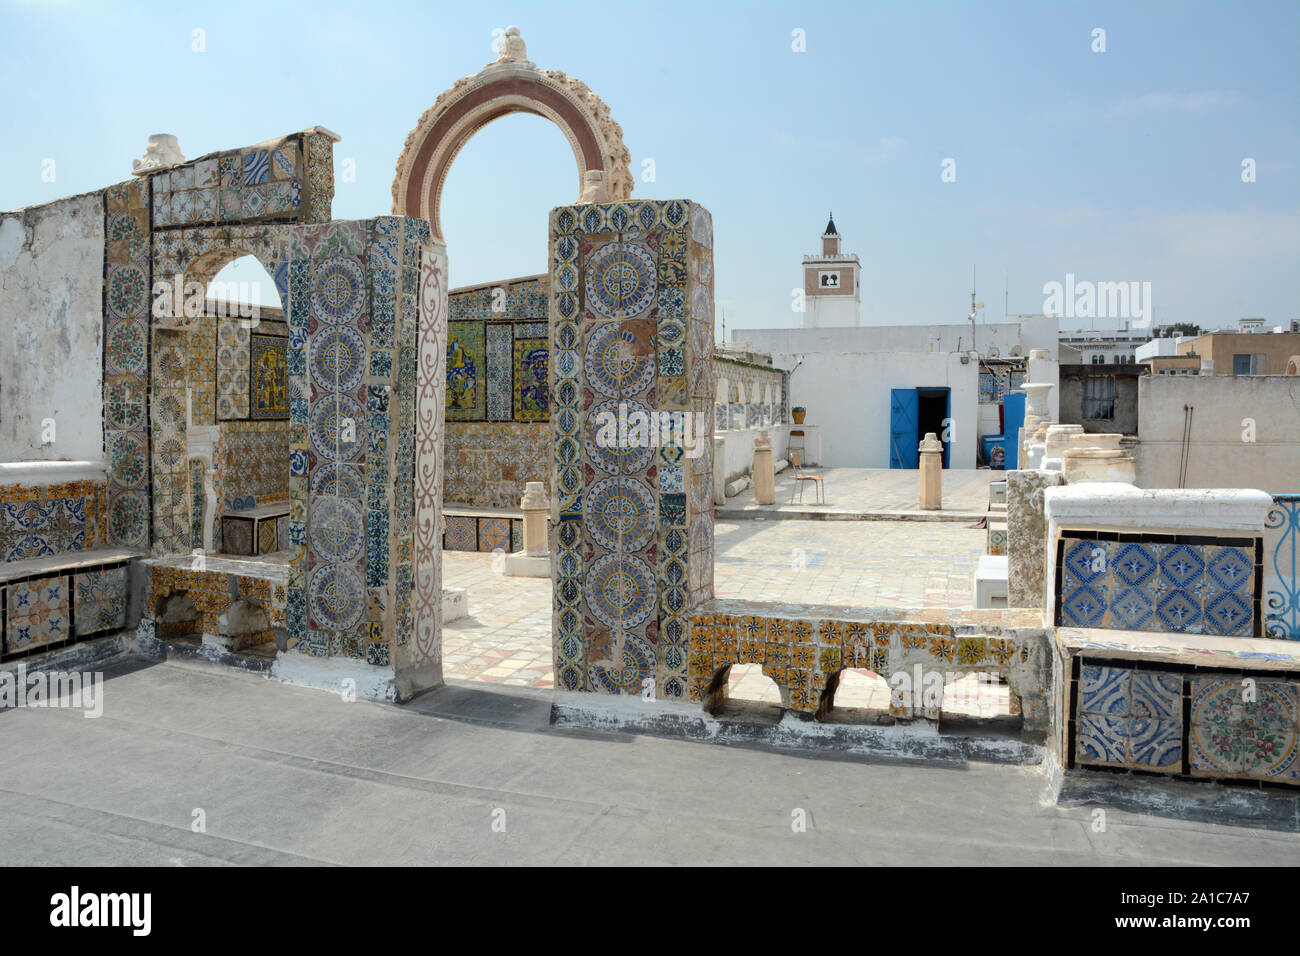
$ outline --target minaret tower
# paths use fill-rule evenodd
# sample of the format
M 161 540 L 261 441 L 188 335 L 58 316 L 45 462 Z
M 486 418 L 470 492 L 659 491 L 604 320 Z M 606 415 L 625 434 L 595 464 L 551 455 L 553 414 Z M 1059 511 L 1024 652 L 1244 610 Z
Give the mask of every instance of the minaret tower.
M 820 255 L 807 255 L 803 256 L 805 302 L 804 327 L 813 328 L 836 327 L 856 327 L 860 325 L 860 263 L 857 254 L 844 254 L 841 250 L 841 237 L 835 225 L 832 213 L 821 238 L 822 250 Z

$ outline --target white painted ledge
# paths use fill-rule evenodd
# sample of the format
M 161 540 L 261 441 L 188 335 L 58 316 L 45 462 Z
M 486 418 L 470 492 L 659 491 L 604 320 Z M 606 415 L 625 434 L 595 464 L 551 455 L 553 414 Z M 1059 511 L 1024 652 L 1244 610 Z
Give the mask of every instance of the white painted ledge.
M 50 485 L 83 480 L 106 481 L 107 467 L 106 462 L 85 460 L 81 461 L 28 461 L 0 462 L 0 484 Z
M 1044 490 L 1045 512 L 1052 535 L 1060 528 L 1169 533 L 1259 535 L 1263 533 L 1267 514 L 1272 506 L 1272 497 L 1266 492 L 1248 489 L 1140 489 L 1130 484 L 1097 482 L 1051 487 Z

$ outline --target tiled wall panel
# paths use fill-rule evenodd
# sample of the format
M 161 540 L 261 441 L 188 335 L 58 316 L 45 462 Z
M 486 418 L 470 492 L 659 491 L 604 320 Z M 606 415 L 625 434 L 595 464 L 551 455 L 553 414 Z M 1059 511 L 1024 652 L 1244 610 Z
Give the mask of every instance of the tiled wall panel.
M 1064 531 L 1057 552 L 1057 624 L 1064 626 L 1238 636 L 1260 635 L 1261 615 L 1262 544 L 1258 538 L 1218 538 Z
M 0 560 L 5 562 L 52 556 L 93 549 L 104 544 L 106 535 L 106 485 L 102 482 L 78 481 L 55 485 L 33 486 L 14 485 L 0 486 Z M 142 452 L 129 463 L 119 462 L 118 475 L 126 471 L 132 478 L 136 469 L 146 469 Z M 119 440 L 119 449 L 126 444 Z
M 558 524 L 552 531 L 555 560 L 554 651 L 557 683 L 562 689 L 641 694 L 652 682 L 656 696 L 681 699 L 689 694 L 687 651 L 692 608 L 712 596 L 712 528 L 713 294 L 711 217 L 689 200 L 564 206 L 551 212 L 551 387 Z

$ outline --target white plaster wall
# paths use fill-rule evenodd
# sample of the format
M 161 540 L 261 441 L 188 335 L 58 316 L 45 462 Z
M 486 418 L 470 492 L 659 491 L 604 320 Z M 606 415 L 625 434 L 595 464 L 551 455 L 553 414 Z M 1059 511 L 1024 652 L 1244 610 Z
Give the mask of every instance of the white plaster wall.
M 93 193 L 0 215 L 0 461 L 102 461 L 102 279 L 104 248 L 104 207 L 101 193 Z M 42 444 L 42 420 L 55 419 L 55 442 Z
M 857 295 L 809 295 L 806 300 L 805 325 L 809 328 L 850 327 L 857 328 L 860 324 L 860 314 L 861 304 Z
M 1300 376 L 1156 376 L 1146 375 L 1139 380 L 1138 445 L 1134 450 L 1139 488 L 1178 488 L 1185 404 L 1193 407 L 1185 488 L 1257 488 L 1274 494 L 1300 491 Z M 1246 418 L 1254 421 L 1254 442 L 1242 440 L 1248 436 Z
M 791 404 L 807 407 L 807 424 L 819 426 L 821 441 L 820 465 L 831 467 L 889 467 L 889 434 L 891 414 L 891 388 L 951 388 L 950 407 L 954 422 L 949 467 L 974 468 L 976 464 L 978 401 L 978 362 L 961 363 L 959 355 L 942 352 L 856 352 L 812 351 L 796 354 L 773 351 L 775 365 L 793 369 L 801 359 L 802 363 L 790 378 Z M 815 332 L 855 332 L 864 330 L 805 330 Z
M 792 354 L 815 352 L 944 352 L 967 351 L 971 349 L 971 325 L 966 322 L 950 324 L 877 326 L 840 328 L 737 329 L 732 332 L 732 343 L 747 342 L 754 351 Z M 1025 357 L 1034 348 L 1048 349 L 1052 360 L 1058 360 L 1057 318 L 1044 316 L 1025 316 L 1009 322 L 976 323 L 975 348 L 986 355 L 991 347 L 996 347 L 1002 357 L 1009 357 L 1013 348 L 1019 345 Z

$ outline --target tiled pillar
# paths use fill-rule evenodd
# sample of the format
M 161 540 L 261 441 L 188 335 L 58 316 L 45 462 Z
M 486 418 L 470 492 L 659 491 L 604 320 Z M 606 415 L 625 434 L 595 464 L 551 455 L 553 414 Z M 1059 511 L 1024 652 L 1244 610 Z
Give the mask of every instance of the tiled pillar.
M 150 485 L 152 470 L 149 454 L 148 405 L 150 353 L 151 254 L 148 180 L 140 178 L 109 188 L 105 194 L 104 371 L 104 423 L 105 453 L 109 466 L 107 504 L 107 545 L 145 550 L 150 544 Z
M 432 359 L 432 385 L 422 369 L 417 348 L 440 350 L 436 333 L 420 340 L 422 278 L 428 284 L 428 226 L 421 220 L 385 217 L 291 228 L 283 246 L 289 269 L 289 318 L 291 559 L 287 624 L 290 649 L 317 657 L 343 658 L 392 671 L 395 697 L 404 698 L 437 680 L 437 614 L 420 611 L 421 638 L 416 640 L 414 601 L 419 563 L 422 601 L 429 586 L 440 589 L 437 549 L 428 549 L 427 534 L 415 535 L 417 467 L 421 473 L 421 521 L 435 520 L 439 488 L 434 486 L 440 418 L 420 424 L 420 447 L 416 447 L 418 383 L 430 394 L 418 396 L 420 410 L 442 400 L 440 364 Z M 442 309 L 428 314 L 435 327 L 445 313 L 445 292 L 431 294 Z
M 713 297 L 711 216 L 701 206 L 682 200 L 577 205 L 553 209 L 550 220 L 552 384 L 555 457 L 554 594 L 553 628 L 556 681 L 560 689 L 689 698 L 687 650 L 692 609 L 713 596 Z

